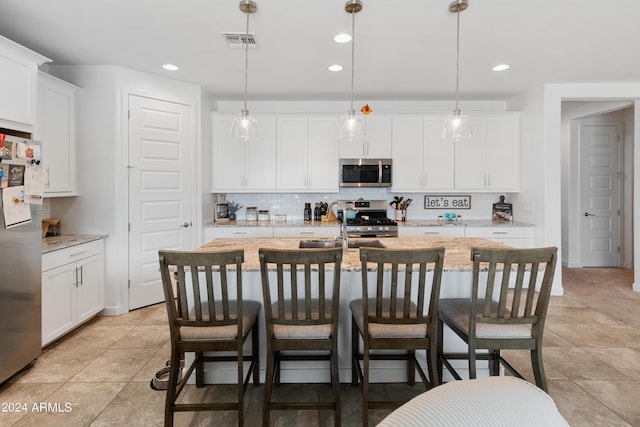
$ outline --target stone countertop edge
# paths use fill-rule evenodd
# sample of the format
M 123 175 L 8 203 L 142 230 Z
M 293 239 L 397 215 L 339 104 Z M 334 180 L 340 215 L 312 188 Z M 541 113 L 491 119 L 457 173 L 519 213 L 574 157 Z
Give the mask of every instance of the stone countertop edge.
M 230 226 L 249 227 L 339 227 L 340 223 L 336 221 L 312 221 L 306 222 L 302 220 L 276 221 L 271 220 L 269 221 L 255 221 L 238 220 L 234 221 L 224 221 L 212 222 L 205 224 L 205 227 L 226 227 Z
M 97 240 L 106 238 L 108 234 L 69 234 L 65 235 L 50 236 L 42 238 L 42 254 L 43 254 L 90 242 Z
M 444 271 L 471 271 L 473 266 L 470 257 L 472 247 L 491 247 L 496 248 L 505 247 L 505 245 L 483 238 L 458 238 L 442 237 L 424 238 L 405 237 L 401 238 L 388 238 L 380 239 L 385 246 L 390 249 L 430 248 L 445 247 Z M 243 264 L 243 271 L 260 271 L 258 252 L 259 248 L 282 249 L 298 249 L 299 241 L 305 239 L 291 238 L 266 238 L 244 239 L 222 238 L 213 240 L 200 247 L 197 251 L 213 251 L 237 249 L 245 249 L 245 260 Z M 342 271 L 361 271 L 361 266 L 358 249 L 349 249 L 343 257 L 342 266 Z M 364 239 L 351 239 L 355 241 Z
M 496 222 L 489 219 L 485 220 L 463 220 L 462 223 L 453 223 L 437 224 L 436 219 L 416 219 L 418 220 L 397 221 L 398 227 L 428 227 L 432 226 L 443 227 L 464 227 L 468 226 L 479 227 L 531 227 L 535 225 L 516 221 L 510 222 Z M 205 227 L 226 227 L 230 226 L 247 227 L 337 227 L 341 224 L 335 221 L 327 222 L 317 221 L 305 222 L 301 220 L 287 221 L 255 221 L 237 220 L 235 221 L 228 221 L 212 222 L 205 224 Z

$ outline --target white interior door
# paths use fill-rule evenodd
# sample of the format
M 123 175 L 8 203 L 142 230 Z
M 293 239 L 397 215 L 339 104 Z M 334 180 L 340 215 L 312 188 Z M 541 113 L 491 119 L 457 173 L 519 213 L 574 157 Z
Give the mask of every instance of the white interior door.
M 191 106 L 134 95 L 129 95 L 129 219 L 130 223 L 129 242 L 129 310 L 164 301 L 158 262 L 158 249 L 186 250 L 192 248 L 193 234 L 191 204 L 192 194 L 190 172 L 195 162 L 191 157 L 192 129 Z
M 580 219 L 580 263 L 586 267 L 617 267 L 619 263 L 619 161 L 618 155 L 619 135 L 619 127 L 615 124 L 590 124 L 582 122 L 580 126 Z

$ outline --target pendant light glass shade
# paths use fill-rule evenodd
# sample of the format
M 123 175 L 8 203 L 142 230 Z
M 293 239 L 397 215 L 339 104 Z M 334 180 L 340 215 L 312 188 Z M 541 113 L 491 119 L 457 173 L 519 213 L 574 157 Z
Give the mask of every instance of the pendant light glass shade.
M 341 117 L 340 122 L 340 140 L 348 142 L 353 141 L 357 141 L 364 137 L 364 127 L 363 120 L 357 116 L 355 110 L 351 109 L 345 115 Z
M 364 127 L 363 120 L 357 116 L 353 106 L 354 79 L 355 49 L 355 14 L 362 10 L 362 4 L 361 0 L 349 0 L 345 5 L 345 11 L 352 14 L 352 44 L 351 59 L 352 63 L 351 70 L 351 99 L 350 108 L 340 120 L 340 140 L 347 142 L 360 140 L 364 138 Z
M 445 139 L 452 139 L 455 141 L 463 139 L 467 139 L 472 137 L 472 129 L 469 117 L 465 115 L 459 107 L 459 68 L 460 46 L 460 13 L 468 8 L 468 0 L 456 0 L 449 5 L 449 11 L 457 14 L 457 33 L 456 56 L 456 91 L 455 108 L 446 119 L 444 124 L 442 136 Z
M 244 88 L 244 108 L 233 120 L 231 131 L 231 137 L 239 141 L 246 141 L 257 138 L 258 130 L 258 124 L 256 119 L 250 113 L 247 109 L 247 92 L 248 70 L 248 56 L 249 40 L 250 36 L 249 31 L 249 16 L 257 10 L 257 4 L 252 0 L 241 0 L 239 6 L 240 10 L 246 14 L 246 34 L 244 39 L 245 49 L 245 65 Z
M 257 138 L 257 132 L 258 126 L 257 121 L 254 116 L 252 116 L 248 110 L 242 110 L 239 115 L 235 117 L 232 124 L 232 128 L 231 132 L 233 138 L 241 141 L 245 141 Z
M 453 139 L 454 141 L 462 139 L 467 139 L 472 137 L 472 129 L 469 117 L 463 113 L 461 109 L 457 109 L 452 111 L 448 117 L 445 120 L 442 137 L 445 139 Z

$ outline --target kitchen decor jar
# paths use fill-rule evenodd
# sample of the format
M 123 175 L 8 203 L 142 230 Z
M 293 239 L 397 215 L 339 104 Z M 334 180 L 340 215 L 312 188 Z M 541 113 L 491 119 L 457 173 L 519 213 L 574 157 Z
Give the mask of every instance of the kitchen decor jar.
M 257 207 L 247 207 L 246 210 L 246 221 L 257 221 L 258 219 Z
M 269 221 L 270 219 L 269 210 L 259 210 L 258 213 L 258 218 L 257 216 L 258 221 Z

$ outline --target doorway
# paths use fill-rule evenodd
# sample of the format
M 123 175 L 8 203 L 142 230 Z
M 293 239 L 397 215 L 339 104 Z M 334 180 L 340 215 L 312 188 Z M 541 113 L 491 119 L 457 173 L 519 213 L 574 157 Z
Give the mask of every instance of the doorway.
M 128 128 L 129 148 L 128 158 L 129 178 L 129 257 L 129 310 L 165 301 L 158 263 L 158 249 L 183 250 L 192 249 L 195 238 L 192 223 L 192 200 L 194 196 L 191 175 L 195 169 L 191 149 L 194 132 L 192 128 L 192 106 L 154 98 L 129 94 L 128 100 L 129 116 Z
M 563 262 L 567 267 L 618 267 L 633 269 L 633 157 L 634 113 L 633 104 L 625 101 L 562 101 L 563 140 L 562 161 Z

